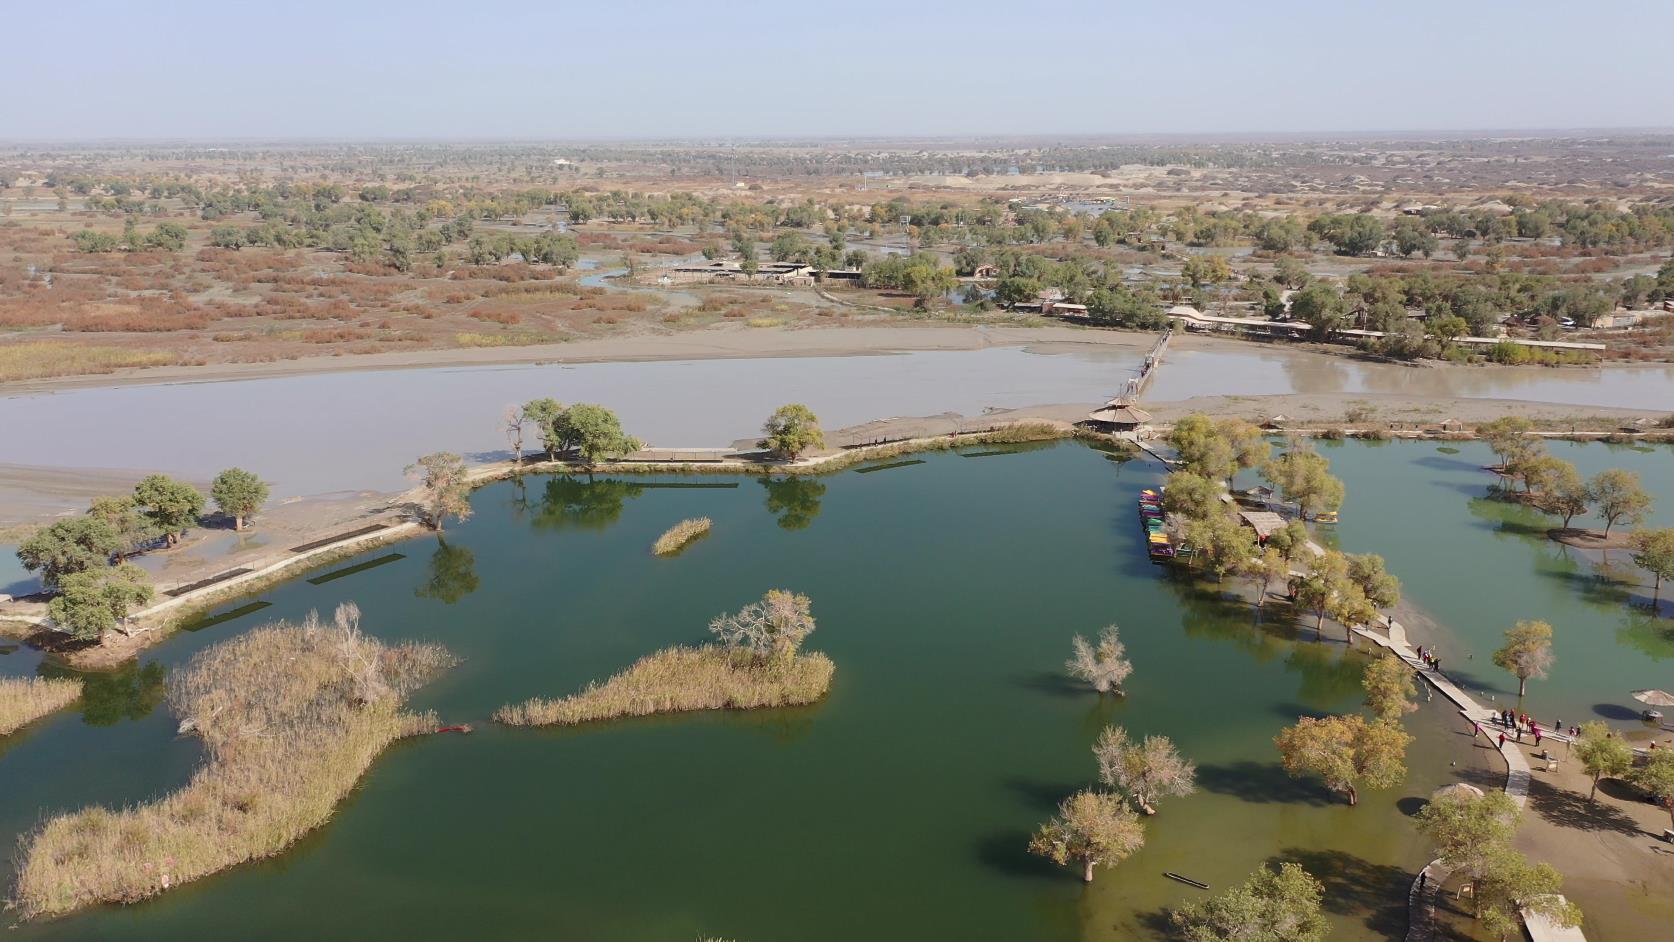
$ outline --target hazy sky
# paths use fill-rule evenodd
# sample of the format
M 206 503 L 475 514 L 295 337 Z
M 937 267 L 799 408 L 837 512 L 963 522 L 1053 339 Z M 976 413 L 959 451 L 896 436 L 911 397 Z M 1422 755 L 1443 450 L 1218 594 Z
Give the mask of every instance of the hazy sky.
M 1669 71 L 1674 0 L 1396 0 L 1212 0 L 1169 2 L 1026 0 L 782 2 L 458 2 L 55 0 L 6 5 L 0 68 L 0 139 L 179 138 L 550 138 L 835 135 L 1080 134 L 1645 127 L 1674 127 L 1674 72 Z

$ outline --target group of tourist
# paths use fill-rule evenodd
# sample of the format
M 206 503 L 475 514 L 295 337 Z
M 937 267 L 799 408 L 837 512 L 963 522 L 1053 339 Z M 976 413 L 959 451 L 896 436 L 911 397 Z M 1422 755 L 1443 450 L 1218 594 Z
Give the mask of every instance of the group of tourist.
M 1501 727 L 1513 733 L 1517 742 L 1521 742 L 1525 730 L 1533 735 L 1535 745 L 1539 746 L 1545 732 L 1537 721 L 1525 714 L 1507 709 L 1496 712 L 1491 720 Z M 1507 739 L 1506 732 L 1501 732 L 1498 736 L 1499 744 L 1503 747 Z M 1564 727 L 1560 719 L 1552 728 L 1562 731 Z
M 1419 659 L 1427 668 L 1441 674 L 1439 658 L 1436 655 L 1433 649 L 1428 650 L 1422 645 L 1417 646 L 1417 655 Z

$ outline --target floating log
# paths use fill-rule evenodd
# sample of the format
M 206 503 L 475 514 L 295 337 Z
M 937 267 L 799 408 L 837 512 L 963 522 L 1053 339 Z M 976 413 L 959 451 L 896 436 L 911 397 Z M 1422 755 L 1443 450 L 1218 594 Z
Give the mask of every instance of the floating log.
M 1164 876 L 1179 882 L 1193 886 L 1197 888 L 1207 890 L 1211 887 L 1207 884 L 1170 871 L 1164 873 Z

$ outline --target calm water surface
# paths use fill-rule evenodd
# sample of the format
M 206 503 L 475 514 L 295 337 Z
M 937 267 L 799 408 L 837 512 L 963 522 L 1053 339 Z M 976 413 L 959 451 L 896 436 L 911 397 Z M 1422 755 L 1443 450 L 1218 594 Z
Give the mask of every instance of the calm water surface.
M 165 670 L 205 646 L 264 620 L 357 600 L 369 630 L 383 637 L 436 639 L 463 656 L 463 664 L 418 694 L 414 705 L 479 725 L 477 734 L 409 740 L 384 755 L 330 824 L 281 857 L 202 881 L 141 906 L 101 910 L 19 929 L 17 939 L 549 938 L 643 940 L 717 934 L 744 939 L 942 938 L 1059 940 L 1151 938 L 1158 911 L 1199 893 L 1161 876 L 1172 869 L 1222 888 L 1276 855 L 1300 860 L 1327 882 L 1339 939 L 1384 939 L 1405 925 L 1401 891 L 1425 856 L 1402 811 L 1479 760 L 1436 705 L 1412 720 L 1422 731 L 1407 784 L 1349 806 L 1279 770 L 1270 740 L 1300 714 L 1352 709 L 1359 700 L 1359 656 L 1251 612 L 1146 561 L 1132 507 L 1137 490 L 1161 480 L 1155 467 L 1068 444 L 978 457 L 937 453 L 912 466 L 805 481 L 534 478 L 478 491 L 475 517 L 438 541 L 411 541 L 349 562 L 401 557 L 317 586 L 301 579 L 261 595 L 262 611 L 176 636 L 133 667 L 93 682 L 83 711 L 63 713 L 0 746 L 0 841 L 58 810 L 151 798 L 184 782 L 199 753 L 157 706 Z M 506 730 L 484 721 L 497 705 L 532 695 L 566 693 L 664 645 L 701 640 L 707 619 L 777 586 L 811 594 L 820 625 L 811 643 L 837 660 L 837 680 L 828 700 L 807 709 L 654 718 L 566 731 Z M 1028 833 L 1068 794 L 1094 778 L 1089 746 L 1107 723 L 1170 736 L 1199 764 L 1200 793 L 1162 805 L 1145 850 L 1091 886 L 1024 853 Z M 1101 698 L 1062 680 L 1071 635 L 1119 622 L 1136 668 L 1125 699 Z M 702 513 L 716 521 L 713 533 L 673 560 L 650 557 L 649 543 L 673 521 Z M 0 671 L 44 669 L 26 649 L 0 657 Z

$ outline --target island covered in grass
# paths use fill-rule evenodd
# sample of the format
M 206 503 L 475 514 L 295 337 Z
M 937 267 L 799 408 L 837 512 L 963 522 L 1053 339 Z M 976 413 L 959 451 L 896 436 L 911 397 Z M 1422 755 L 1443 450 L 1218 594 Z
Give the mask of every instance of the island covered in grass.
M 386 645 L 359 632 L 359 609 L 351 603 L 339 606 L 331 624 L 311 615 L 301 625 L 272 624 L 204 650 L 170 678 L 167 698 L 184 731 L 203 739 L 207 760 L 182 790 L 122 811 L 97 806 L 53 817 L 24 843 L 13 904 L 26 918 L 64 913 L 98 903 L 135 902 L 231 866 L 276 854 L 327 820 L 384 747 L 402 737 L 436 729 L 435 716 L 402 710 L 405 696 L 455 660 L 443 647 L 419 644 Z
M 798 706 L 818 701 L 827 692 L 836 666 L 821 652 L 800 652 L 801 644 L 815 628 L 809 597 L 784 590 L 774 590 L 737 612 L 718 616 L 709 624 L 719 643 L 700 646 L 673 647 L 650 654 L 602 683 L 594 682 L 579 692 L 559 699 L 536 698 L 501 708 L 494 717 L 502 723 L 521 726 L 572 725 L 615 718 L 703 710 Z

